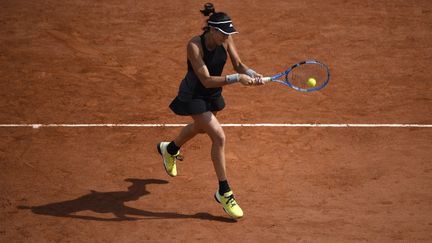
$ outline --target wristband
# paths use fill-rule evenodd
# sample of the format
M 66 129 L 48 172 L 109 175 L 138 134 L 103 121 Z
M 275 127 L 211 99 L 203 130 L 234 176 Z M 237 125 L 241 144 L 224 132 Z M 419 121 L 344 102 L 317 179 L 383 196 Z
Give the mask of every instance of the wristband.
M 256 73 L 254 70 L 249 68 L 249 70 L 248 68 L 245 72 L 248 76 L 253 77 L 254 77 L 254 76 Z
M 239 81 L 240 79 L 240 74 L 236 73 L 237 74 L 226 75 L 225 79 L 228 84 L 231 84 Z

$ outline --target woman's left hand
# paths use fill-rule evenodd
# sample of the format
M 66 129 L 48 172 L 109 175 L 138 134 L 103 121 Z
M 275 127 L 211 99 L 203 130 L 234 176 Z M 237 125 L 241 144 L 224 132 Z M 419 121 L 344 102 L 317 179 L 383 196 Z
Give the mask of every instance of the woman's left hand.
M 254 77 L 254 83 L 252 84 L 257 85 L 261 85 L 266 84 L 263 81 L 263 75 L 258 73 L 255 73 L 253 79 Z

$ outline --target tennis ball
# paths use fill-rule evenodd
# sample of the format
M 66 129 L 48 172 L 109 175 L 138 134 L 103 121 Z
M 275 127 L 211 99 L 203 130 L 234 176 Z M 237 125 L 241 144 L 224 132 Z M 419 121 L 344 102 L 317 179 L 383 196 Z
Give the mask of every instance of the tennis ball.
M 316 79 L 312 77 L 308 79 L 307 84 L 307 85 L 311 87 L 315 87 L 316 85 Z

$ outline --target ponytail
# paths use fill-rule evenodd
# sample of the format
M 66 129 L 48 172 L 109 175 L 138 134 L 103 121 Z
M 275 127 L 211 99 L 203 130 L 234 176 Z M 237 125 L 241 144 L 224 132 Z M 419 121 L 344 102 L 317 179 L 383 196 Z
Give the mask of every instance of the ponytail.
M 204 9 L 200 10 L 201 13 L 205 16 L 209 16 L 215 13 L 215 9 L 213 4 L 211 3 L 207 3 L 204 5 Z M 211 29 L 210 28 L 207 23 L 208 20 L 206 20 L 205 25 L 203 28 L 204 33 L 205 32 L 207 32 Z
M 207 3 L 204 5 L 204 9 L 199 11 L 205 16 L 208 16 L 214 13 L 215 13 L 214 5 L 211 3 Z

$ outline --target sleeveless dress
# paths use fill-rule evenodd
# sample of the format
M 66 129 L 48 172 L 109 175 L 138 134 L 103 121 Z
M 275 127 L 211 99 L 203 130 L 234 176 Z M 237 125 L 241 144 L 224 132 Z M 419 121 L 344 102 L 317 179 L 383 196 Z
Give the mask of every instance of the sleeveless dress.
M 226 106 L 222 94 L 222 87 L 214 88 L 205 88 L 195 73 L 189 60 L 187 60 L 188 70 L 180 85 L 178 94 L 168 107 L 177 115 L 186 116 L 203 113 L 207 111 L 220 111 Z M 227 53 L 223 45 L 218 46 L 212 51 L 207 50 L 204 39 L 204 32 L 200 37 L 202 49 L 204 55 L 203 60 L 211 76 L 220 76 L 222 72 L 227 59 Z

